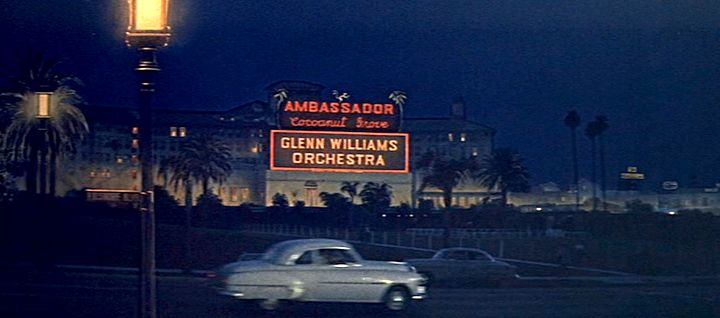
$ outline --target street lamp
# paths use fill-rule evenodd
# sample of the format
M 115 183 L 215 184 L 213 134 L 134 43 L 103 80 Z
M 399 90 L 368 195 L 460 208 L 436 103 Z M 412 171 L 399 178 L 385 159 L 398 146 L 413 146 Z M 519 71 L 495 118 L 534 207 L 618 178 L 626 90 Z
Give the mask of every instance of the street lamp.
M 153 206 L 153 180 L 152 169 L 153 165 L 152 144 L 152 107 L 155 89 L 155 78 L 160 70 L 156 60 L 156 52 L 158 48 L 167 46 L 170 36 L 170 28 L 168 24 L 168 16 L 169 0 L 128 0 L 129 5 L 128 28 L 126 35 L 126 42 L 128 46 L 137 48 L 140 55 L 138 64 L 135 70 L 139 76 L 140 84 L 139 104 L 140 119 L 139 132 L 140 143 L 139 152 L 141 164 L 141 189 L 143 201 L 141 205 L 140 228 L 141 240 L 140 289 L 139 309 L 141 318 L 156 318 L 155 239 L 155 218 Z
M 38 138 L 41 138 L 40 147 L 40 153 L 39 172 L 40 180 L 39 185 L 40 189 L 39 193 L 43 195 L 47 193 L 47 158 L 49 147 L 48 122 L 51 118 L 52 96 L 53 92 L 48 88 L 42 87 L 35 92 L 36 112 L 36 117 L 40 122 L 38 129 Z M 33 167 L 34 169 L 38 167 Z
M 53 91 L 37 91 L 35 93 L 37 110 L 36 115 L 36 119 L 43 120 L 51 118 L 51 113 L 50 115 L 52 105 L 51 104 Z

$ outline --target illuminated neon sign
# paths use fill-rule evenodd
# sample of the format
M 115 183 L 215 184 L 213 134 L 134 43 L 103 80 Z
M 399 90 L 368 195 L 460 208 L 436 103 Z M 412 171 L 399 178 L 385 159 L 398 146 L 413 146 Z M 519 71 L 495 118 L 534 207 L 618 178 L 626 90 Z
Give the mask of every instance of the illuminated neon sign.
M 309 100 L 304 101 L 294 100 L 288 100 L 279 104 L 278 124 L 281 128 L 305 130 L 309 129 L 316 130 L 343 130 L 366 131 L 398 131 L 401 116 L 401 112 L 397 104 L 389 103 L 354 103 L 342 101 L 332 102 Z
M 409 173 L 409 135 L 405 133 L 386 133 L 319 131 L 307 131 L 273 130 L 270 137 L 270 166 L 271 170 L 294 170 L 319 171 Z

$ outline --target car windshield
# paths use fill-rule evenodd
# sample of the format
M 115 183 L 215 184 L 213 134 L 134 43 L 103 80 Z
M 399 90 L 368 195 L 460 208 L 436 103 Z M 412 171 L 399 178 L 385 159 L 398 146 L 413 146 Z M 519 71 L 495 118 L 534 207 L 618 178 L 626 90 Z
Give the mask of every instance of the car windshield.
M 287 248 L 287 244 L 285 244 L 281 242 L 281 243 L 276 244 L 271 246 L 264 252 L 260 258 L 261 260 L 272 263 L 276 263 L 278 260 L 283 254 Z

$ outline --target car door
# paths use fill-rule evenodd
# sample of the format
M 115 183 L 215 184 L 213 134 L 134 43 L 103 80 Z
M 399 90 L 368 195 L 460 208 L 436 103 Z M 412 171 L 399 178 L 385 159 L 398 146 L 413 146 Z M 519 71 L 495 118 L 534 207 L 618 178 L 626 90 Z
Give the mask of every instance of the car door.
M 496 268 L 496 264 L 494 264 L 492 257 L 485 253 L 478 251 L 467 251 L 467 264 L 468 262 L 467 273 L 471 275 L 469 278 L 473 280 L 485 280 L 495 275 L 494 273 L 497 269 Z
M 331 301 L 361 301 L 368 298 L 373 291 L 373 283 L 367 272 L 354 254 L 347 249 L 339 248 L 327 248 L 317 250 L 317 264 L 320 274 L 317 285 L 317 297 Z
M 436 272 L 434 274 L 436 279 L 438 280 L 454 282 L 463 280 L 470 277 L 469 273 L 467 273 L 469 266 L 466 253 L 462 250 L 451 250 L 446 253 L 440 264 L 438 264 Z
M 323 296 L 319 294 L 318 285 L 320 277 L 323 275 L 323 270 L 317 262 L 317 250 L 307 250 L 296 259 L 290 267 L 287 272 L 290 277 L 291 282 L 288 282 L 295 287 L 300 289 L 300 298 L 306 300 L 318 300 Z

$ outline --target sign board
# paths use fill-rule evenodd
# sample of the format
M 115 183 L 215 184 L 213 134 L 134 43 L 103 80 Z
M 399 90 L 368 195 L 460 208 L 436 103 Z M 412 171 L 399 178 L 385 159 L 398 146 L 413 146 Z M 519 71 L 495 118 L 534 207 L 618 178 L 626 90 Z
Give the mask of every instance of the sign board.
M 621 173 L 621 179 L 630 180 L 642 180 L 645 178 L 644 174 L 640 173 Z
M 125 190 L 119 189 L 86 189 L 85 192 L 86 201 L 91 202 L 103 202 L 112 207 L 119 207 L 140 208 L 142 201 L 142 195 L 140 191 Z
M 401 111 L 398 105 L 391 103 L 375 103 L 365 102 L 359 103 L 340 101 L 326 101 L 308 100 L 304 101 L 294 100 L 289 100 L 279 104 L 278 121 L 279 127 L 283 129 L 302 130 L 347 131 L 399 131 L 401 116 Z
M 310 131 L 272 130 L 270 138 L 270 170 L 294 170 L 317 171 L 409 173 L 409 133 L 378 133 L 362 132 Z
M 628 168 L 627 166 L 627 171 L 620 174 L 620 178 L 624 180 L 643 180 L 646 178 L 645 177 L 644 173 L 639 173 L 638 168 L 633 166 L 629 166 Z

